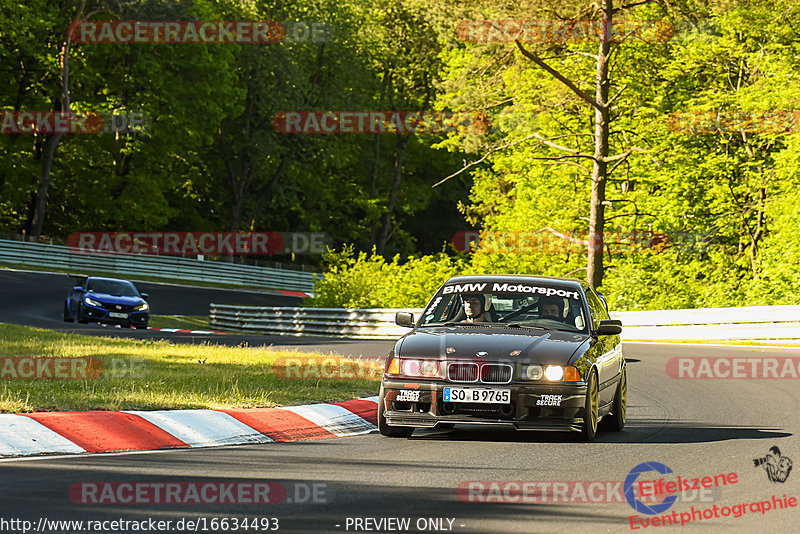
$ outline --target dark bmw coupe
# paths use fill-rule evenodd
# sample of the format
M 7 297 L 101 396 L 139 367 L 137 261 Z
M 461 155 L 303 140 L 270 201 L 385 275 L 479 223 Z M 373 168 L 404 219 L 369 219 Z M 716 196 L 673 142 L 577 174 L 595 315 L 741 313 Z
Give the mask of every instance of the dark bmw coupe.
M 454 277 L 443 284 L 429 302 L 416 322 L 411 313 L 396 313 L 396 323 L 414 329 L 399 340 L 388 356 L 380 390 L 378 416 L 381 435 L 393 437 L 409 437 L 414 429 L 459 424 L 503 424 L 522 430 L 578 431 L 586 441 L 594 440 L 600 420 L 611 430 L 621 430 L 625 424 L 627 395 L 626 366 L 620 339 L 621 321 L 610 319 L 604 299 L 585 282 L 573 279 L 526 276 L 486 275 Z
M 72 275 L 79 282 L 70 291 L 64 303 L 63 317 L 64 321 L 69 322 L 76 320 L 80 323 L 95 322 L 147 328 L 149 320 L 150 309 L 146 300 L 149 296 L 145 293 L 140 293 L 131 281 L 101 277 Z

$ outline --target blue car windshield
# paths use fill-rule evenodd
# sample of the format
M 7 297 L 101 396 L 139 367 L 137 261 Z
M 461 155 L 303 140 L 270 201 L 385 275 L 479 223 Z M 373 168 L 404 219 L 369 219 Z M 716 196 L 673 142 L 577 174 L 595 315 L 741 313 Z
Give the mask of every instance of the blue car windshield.
M 116 296 L 137 297 L 140 295 L 132 283 L 125 281 L 103 280 L 90 280 L 88 283 L 87 290 L 96 293 L 106 294 Z

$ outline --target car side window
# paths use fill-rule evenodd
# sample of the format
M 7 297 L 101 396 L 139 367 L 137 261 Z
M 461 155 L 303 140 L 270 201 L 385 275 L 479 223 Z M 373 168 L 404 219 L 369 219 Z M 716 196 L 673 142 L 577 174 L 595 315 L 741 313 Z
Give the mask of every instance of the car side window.
M 606 311 L 605 307 L 600 299 L 596 294 L 592 288 L 586 288 L 587 299 L 592 317 L 592 323 L 593 329 L 597 328 L 600 320 L 610 319 Z

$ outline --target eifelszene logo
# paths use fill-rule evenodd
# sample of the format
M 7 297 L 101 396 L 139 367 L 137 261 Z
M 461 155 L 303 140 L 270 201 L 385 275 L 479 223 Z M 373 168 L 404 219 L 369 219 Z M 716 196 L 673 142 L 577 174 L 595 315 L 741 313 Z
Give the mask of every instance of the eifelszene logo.
M 646 504 L 636 497 L 635 490 L 635 484 L 640 474 L 652 471 L 662 474 L 672 473 L 672 470 L 667 466 L 658 462 L 646 462 L 638 465 L 631 470 L 625 480 L 623 488 L 626 499 L 632 508 L 638 512 L 650 515 L 659 514 L 669 509 L 677 499 L 677 495 L 670 495 L 664 498 L 662 502 L 655 504 Z
M 790 474 L 792 467 L 792 463 L 791 459 L 781 454 L 780 450 L 776 445 L 769 449 L 769 453 L 763 457 L 754 459 L 754 467 L 764 467 L 768 478 L 773 483 L 777 482 L 784 483 Z

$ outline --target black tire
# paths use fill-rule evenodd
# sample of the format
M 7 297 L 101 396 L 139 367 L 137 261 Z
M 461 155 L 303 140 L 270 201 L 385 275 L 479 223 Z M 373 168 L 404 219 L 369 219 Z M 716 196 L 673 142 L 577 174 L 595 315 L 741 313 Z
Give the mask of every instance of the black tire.
M 409 438 L 415 429 L 412 427 L 389 426 L 386 421 L 384 414 L 385 408 L 385 395 L 383 385 L 380 389 L 378 408 L 378 425 L 381 435 L 388 437 L 401 438 Z
M 623 368 L 620 380 L 617 387 L 612 407 L 612 411 L 604 419 L 608 419 L 607 428 L 613 431 L 619 431 L 623 429 L 626 421 L 627 401 L 627 389 L 626 370 Z
M 82 305 L 79 304 L 77 308 L 77 322 L 81 324 L 88 324 L 89 321 L 83 318 L 82 309 Z
M 64 306 L 63 315 L 63 321 L 66 322 L 74 322 L 74 319 L 69 312 L 67 304 L 65 302 Z
M 149 327 L 146 325 L 136 325 L 135 328 L 138 329 L 146 329 Z
M 598 423 L 599 392 L 596 374 L 592 370 L 587 385 L 587 390 L 584 409 L 584 422 L 582 426 L 581 434 L 584 441 L 590 442 L 594 440 L 596 435 Z

